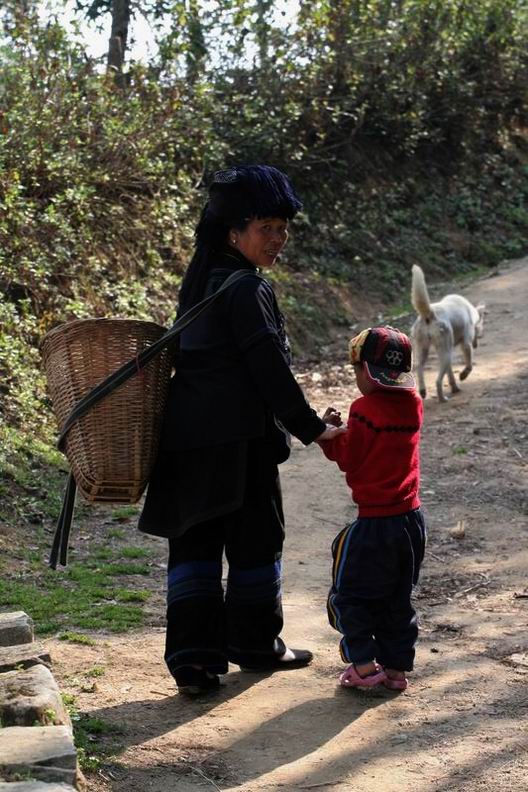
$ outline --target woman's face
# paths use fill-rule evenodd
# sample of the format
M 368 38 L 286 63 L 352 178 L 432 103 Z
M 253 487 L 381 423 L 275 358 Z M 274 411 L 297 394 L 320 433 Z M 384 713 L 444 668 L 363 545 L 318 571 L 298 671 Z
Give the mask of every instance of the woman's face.
M 231 229 L 228 236 L 229 244 L 244 255 L 254 266 L 264 269 L 273 267 L 288 238 L 288 219 L 272 218 L 252 218 L 244 230 Z

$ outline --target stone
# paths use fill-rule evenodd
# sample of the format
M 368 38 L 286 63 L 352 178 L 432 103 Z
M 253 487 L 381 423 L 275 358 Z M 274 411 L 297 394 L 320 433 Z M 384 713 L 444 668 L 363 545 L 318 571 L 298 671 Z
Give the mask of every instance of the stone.
M 26 670 L 9 672 L 0 675 L 0 721 L 4 726 L 64 725 L 71 726 L 71 722 L 63 701 L 57 684 L 50 670 L 45 665 L 36 665 Z
M 27 779 L 26 783 L 40 781 L 46 790 L 50 784 L 58 784 L 60 790 L 63 786 L 69 790 L 73 785 L 76 790 L 84 788 L 79 786 L 77 779 L 78 777 L 74 771 L 54 767 L 32 766 L 28 766 L 20 769 L 4 771 L 0 765 L 0 779 L 6 780 L 8 785 L 8 789 L 21 778 Z
M 9 646 L 29 643 L 34 640 L 33 621 L 24 611 L 17 611 L 16 612 L 0 613 L 0 646 Z
M 510 663 L 516 667 L 519 667 L 528 669 L 528 653 L 515 653 L 510 655 L 508 659 L 509 659 Z
M 0 647 L 0 673 L 7 671 L 18 670 L 21 668 L 26 668 L 43 663 L 47 664 L 51 663 L 51 659 L 48 650 L 41 644 L 37 642 L 28 643 L 5 647 Z
M 57 783 L 48 783 L 40 781 L 23 781 L 19 782 L 5 783 L 0 782 L 0 792 L 75 792 L 75 788 L 69 784 Z
M 16 781 L 17 774 L 23 774 L 32 780 L 36 780 L 75 785 L 78 778 L 77 757 L 71 730 L 66 726 L 44 726 L 28 727 L 14 726 L 0 729 L 0 779 Z

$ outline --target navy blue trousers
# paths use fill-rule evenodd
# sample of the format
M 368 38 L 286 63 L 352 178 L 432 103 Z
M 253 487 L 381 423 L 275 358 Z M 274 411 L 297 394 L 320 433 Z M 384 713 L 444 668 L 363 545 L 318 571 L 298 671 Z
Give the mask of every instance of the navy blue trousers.
M 281 594 L 281 560 L 284 537 L 284 522 L 279 475 L 270 450 L 263 444 L 254 444 L 248 455 L 243 504 L 240 509 L 191 527 L 182 536 L 169 539 L 166 648 L 165 660 L 172 674 L 184 665 L 199 665 L 214 673 L 227 673 L 229 661 L 241 665 L 254 665 L 284 651 L 278 637 L 283 625 Z M 228 563 L 227 579 L 224 592 L 222 563 L 224 552 Z
M 417 619 L 411 600 L 413 586 L 417 584 L 426 542 L 426 526 L 422 511 L 418 509 L 398 516 L 359 519 L 344 528 L 335 539 L 332 548 L 333 561 L 332 584 L 327 605 L 330 624 L 343 635 L 340 645 L 342 661 L 359 664 L 377 660 L 381 665 L 395 670 L 412 671 L 418 632 Z

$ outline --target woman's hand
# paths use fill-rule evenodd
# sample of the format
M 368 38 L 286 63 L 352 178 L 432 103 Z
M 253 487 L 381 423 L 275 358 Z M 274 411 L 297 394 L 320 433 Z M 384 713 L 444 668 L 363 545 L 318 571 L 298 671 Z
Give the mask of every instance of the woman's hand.
M 326 426 L 326 430 L 316 438 L 316 442 L 332 440 L 338 436 L 347 432 L 347 427 L 342 425 L 343 426 L 334 426 L 327 423 Z
M 322 420 L 327 424 L 337 427 L 342 426 L 341 412 L 337 411 L 334 407 L 328 407 L 325 412 L 322 416 Z

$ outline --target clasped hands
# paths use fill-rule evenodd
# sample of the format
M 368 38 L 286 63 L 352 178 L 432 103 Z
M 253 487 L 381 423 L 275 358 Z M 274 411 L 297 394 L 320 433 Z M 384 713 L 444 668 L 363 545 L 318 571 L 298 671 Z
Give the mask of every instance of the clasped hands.
M 331 440 L 347 431 L 347 426 L 342 424 L 341 413 L 333 407 L 328 407 L 325 412 L 321 417 L 326 424 L 326 430 L 316 438 L 316 442 Z

